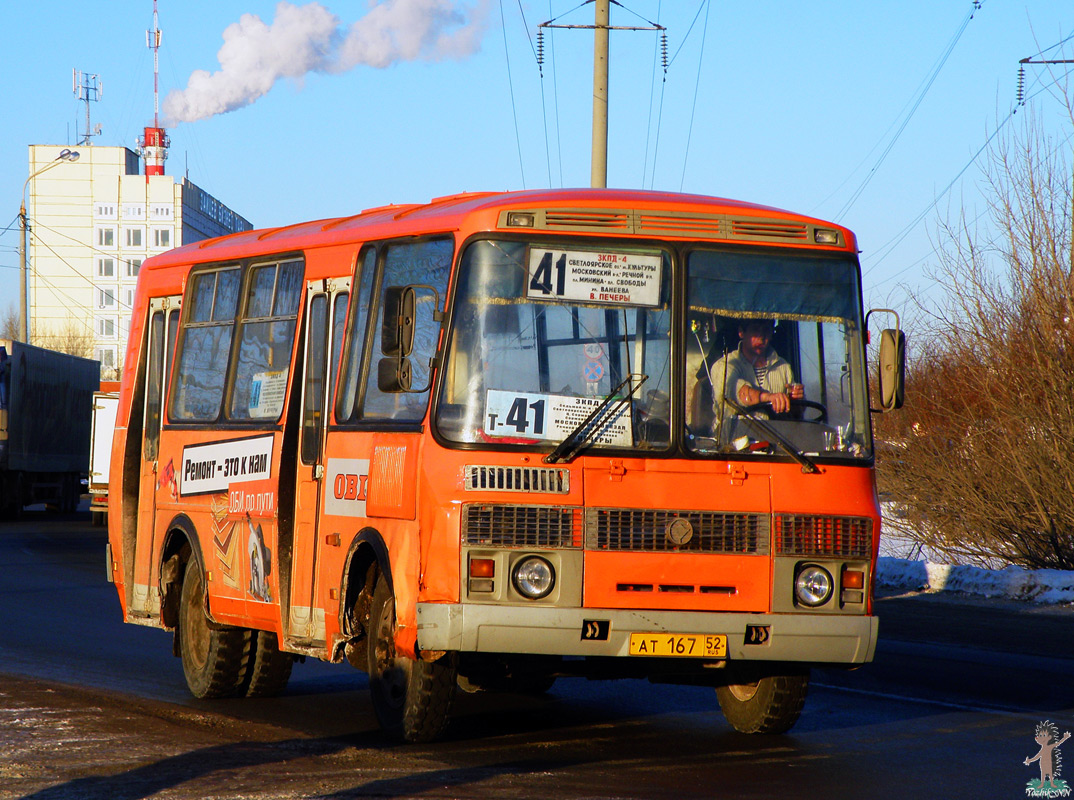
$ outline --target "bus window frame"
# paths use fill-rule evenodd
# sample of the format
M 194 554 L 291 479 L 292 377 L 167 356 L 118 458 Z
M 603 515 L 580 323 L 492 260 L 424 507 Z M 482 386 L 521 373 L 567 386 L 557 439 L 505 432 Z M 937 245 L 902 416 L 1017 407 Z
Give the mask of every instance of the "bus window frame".
M 598 251 L 627 243 L 631 249 L 651 249 L 667 255 L 671 274 L 667 282 L 667 301 L 670 314 L 669 365 L 670 373 L 668 386 L 671 396 L 675 396 L 676 382 L 682 380 L 678 373 L 684 370 L 684 353 L 680 355 L 677 337 L 685 336 L 676 326 L 676 308 L 685 307 L 685 267 L 675 270 L 676 258 L 684 264 L 686 250 L 697 243 L 647 238 L 624 238 L 582 235 L 568 231 L 508 231 L 497 229 L 475 232 L 457 245 L 451 277 L 445 299 L 443 339 L 438 350 L 438 363 L 427 416 L 434 440 L 439 446 L 450 450 L 524 453 L 528 454 L 550 452 L 557 444 L 552 441 L 537 445 L 497 442 L 461 442 L 444 437 L 436 422 L 445 373 L 445 362 L 450 353 L 457 311 L 459 276 L 463 255 L 474 242 L 486 240 L 521 242 L 529 247 L 546 241 L 578 244 L 580 249 Z M 680 435 L 676 426 L 682 424 L 683 413 L 673 402 L 669 409 L 670 436 L 666 447 L 658 450 L 643 450 L 636 448 L 604 447 L 586 454 L 598 453 L 601 457 L 661 459 L 681 458 L 688 450 L 676 437 Z M 579 305 L 568 301 L 564 305 Z
M 305 252 L 290 256 L 285 255 L 261 256 L 246 262 L 241 287 L 243 291 L 235 321 L 235 332 L 225 385 L 223 413 L 223 422 L 244 425 L 255 422 L 265 423 L 275 426 L 282 426 L 294 375 L 297 353 L 296 348 L 301 340 L 299 325 L 304 323 L 306 292 L 306 263 Z M 245 326 L 255 324 L 273 324 L 293 318 L 292 336 L 283 401 L 279 412 L 275 417 L 253 418 L 234 418 L 230 416 L 233 412 L 234 394 L 242 342 L 242 336 Z M 298 295 L 294 314 L 274 316 L 280 280 L 280 267 L 296 261 L 301 264 L 301 272 L 298 279 Z M 247 312 L 252 299 L 250 282 L 257 269 L 274 265 L 276 272 L 273 282 L 268 316 L 250 317 Z
M 393 247 L 441 241 L 450 243 L 452 249 L 446 284 L 441 295 L 445 299 L 452 290 L 461 250 L 454 233 L 449 230 L 414 236 L 372 240 L 363 243 L 357 259 L 351 285 L 351 300 L 344 332 L 344 340 L 337 378 L 330 430 L 423 433 L 430 411 L 440 370 L 438 361 L 443 351 L 442 339 L 447 319 L 441 320 L 435 350 L 430 356 L 437 365 L 431 368 L 434 380 L 424 394 L 428 395 L 420 420 L 368 419 L 364 415 L 370 379 L 377 328 L 381 323 L 386 265 L 388 251 Z M 362 282 L 367 254 L 372 251 L 374 255 L 372 266 L 373 282 L 368 303 L 368 312 L 361 344 L 362 349 L 355 386 L 349 407 L 341 408 L 345 399 L 345 386 L 356 377 L 349 372 L 355 340 L 354 330 L 361 307 Z M 341 418 L 340 411 L 346 411 L 347 417 Z
M 167 392 L 165 407 L 165 420 L 161 430 L 282 430 L 295 370 L 297 346 L 303 338 L 299 334 L 299 326 L 304 325 L 306 290 L 307 259 L 304 251 L 287 251 L 274 254 L 260 254 L 247 258 L 191 264 L 184 277 L 183 290 L 180 301 L 178 327 L 166 378 Z M 237 351 L 241 344 L 241 329 L 244 322 L 249 301 L 249 280 L 255 268 L 268 265 L 279 265 L 297 260 L 302 266 L 298 307 L 294 316 L 294 332 L 288 369 L 287 389 L 281 414 L 273 418 L 232 419 L 228 416 L 237 366 Z M 230 321 L 232 333 L 220 405 L 216 416 L 212 419 L 176 419 L 173 414 L 173 406 L 176 399 L 172 391 L 178 384 L 180 363 L 190 324 L 189 318 L 194 304 L 188 300 L 187 292 L 199 275 L 209 272 L 220 272 L 235 268 L 239 270 L 239 295 L 234 317 Z

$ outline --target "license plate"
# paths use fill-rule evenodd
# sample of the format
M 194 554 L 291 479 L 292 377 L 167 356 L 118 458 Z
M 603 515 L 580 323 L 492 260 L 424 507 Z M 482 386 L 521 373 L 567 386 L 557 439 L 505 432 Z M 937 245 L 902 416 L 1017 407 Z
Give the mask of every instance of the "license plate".
M 680 657 L 727 658 L 727 635 L 693 634 L 640 633 L 632 633 L 630 637 L 629 651 L 630 655 L 643 656 Z

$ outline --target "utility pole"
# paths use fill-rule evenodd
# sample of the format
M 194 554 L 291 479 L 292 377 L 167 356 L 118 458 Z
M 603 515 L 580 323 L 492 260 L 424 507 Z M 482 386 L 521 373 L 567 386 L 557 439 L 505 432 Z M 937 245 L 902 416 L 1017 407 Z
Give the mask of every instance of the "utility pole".
M 609 0 L 595 0 L 594 43 L 593 110 L 591 172 L 591 188 L 607 188 L 608 105 L 609 53 L 609 39 L 610 9 Z
M 545 28 L 580 29 L 594 29 L 593 121 L 592 131 L 591 188 L 607 188 L 607 168 L 609 81 L 609 40 L 611 31 L 660 31 L 663 41 L 663 66 L 666 74 L 667 64 L 666 27 L 650 22 L 646 25 L 622 26 L 612 26 L 610 22 L 610 5 L 616 0 L 585 0 L 595 5 L 594 25 L 558 24 L 555 19 L 538 24 L 538 66 L 543 65 L 543 33 Z

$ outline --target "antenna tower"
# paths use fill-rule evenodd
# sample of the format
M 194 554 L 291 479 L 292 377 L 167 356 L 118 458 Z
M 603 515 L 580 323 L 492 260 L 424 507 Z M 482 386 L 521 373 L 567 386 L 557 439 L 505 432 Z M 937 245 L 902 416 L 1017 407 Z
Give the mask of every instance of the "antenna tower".
M 101 134 L 101 125 L 97 124 L 95 128 L 91 127 L 90 103 L 100 101 L 103 96 L 103 83 L 97 74 L 88 74 L 73 68 L 73 92 L 79 101 L 85 102 L 85 110 L 86 130 L 78 145 L 87 146 L 91 145 L 91 138 Z
M 165 131 L 159 124 L 159 50 L 162 39 L 162 32 L 159 27 L 158 18 L 157 0 L 153 1 L 153 29 L 146 31 L 146 44 L 153 52 L 154 80 L 154 111 L 153 126 L 144 128 L 144 134 L 140 141 L 140 150 L 145 162 L 145 173 L 147 180 L 152 175 L 164 175 L 164 166 L 170 141 Z

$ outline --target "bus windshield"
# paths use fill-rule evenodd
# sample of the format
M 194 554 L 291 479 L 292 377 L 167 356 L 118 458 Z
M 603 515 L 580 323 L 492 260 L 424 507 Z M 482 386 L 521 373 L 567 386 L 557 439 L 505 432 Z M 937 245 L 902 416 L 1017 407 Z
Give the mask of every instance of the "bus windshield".
M 866 458 L 872 455 L 856 265 L 849 259 L 784 251 L 752 252 L 696 250 L 687 257 L 686 404 L 686 446 L 700 454 L 762 455 L 792 451 L 808 457 Z M 788 400 L 773 404 L 771 394 L 784 394 Z
M 670 444 L 671 309 L 671 255 L 657 247 L 620 243 L 605 248 L 588 242 L 530 242 L 481 240 L 470 244 L 463 254 L 436 421 L 440 435 L 453 442 L 545 446 L 563 441 L 612 394 L 616 400 L 595 416 L 592 429 L 584 433 L 586 448 L 666 449 Z

